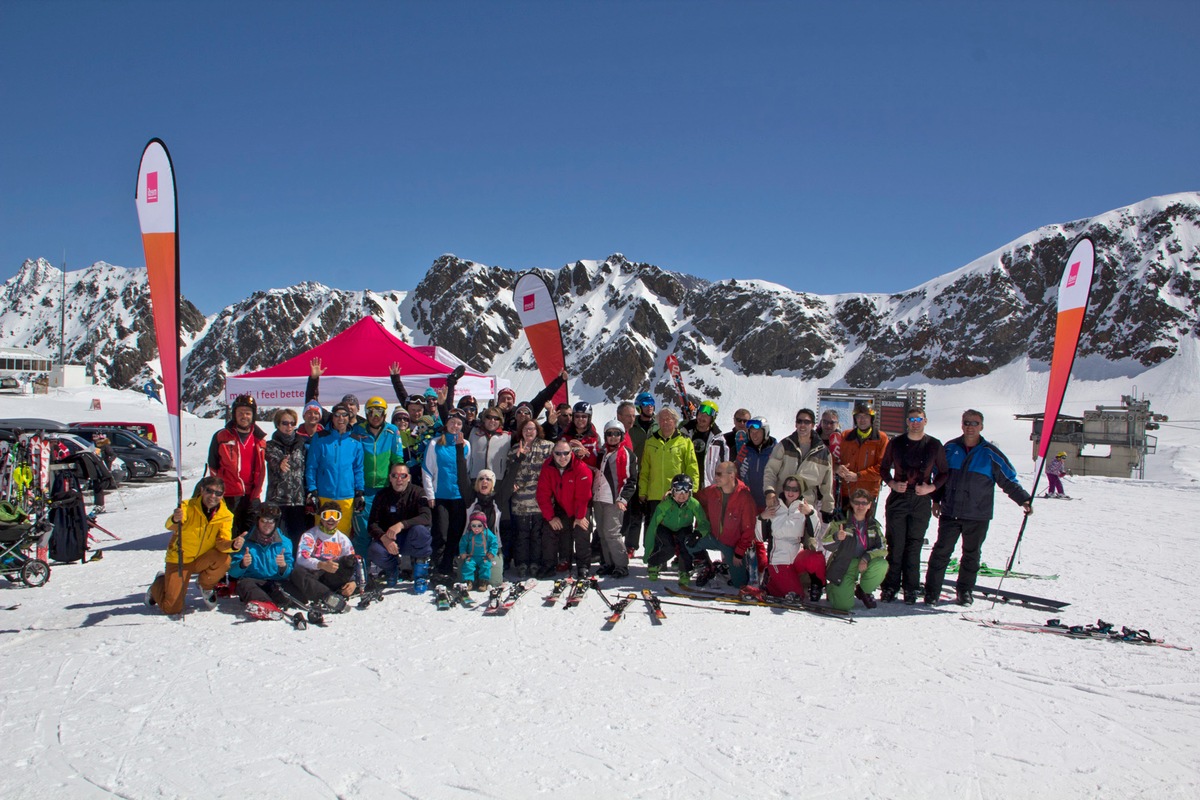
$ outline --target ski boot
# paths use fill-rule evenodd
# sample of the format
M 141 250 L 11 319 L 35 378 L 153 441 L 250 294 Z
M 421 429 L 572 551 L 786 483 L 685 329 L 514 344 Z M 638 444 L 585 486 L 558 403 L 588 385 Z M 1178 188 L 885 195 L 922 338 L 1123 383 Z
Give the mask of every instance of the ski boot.
M 418 595 L 426 593 L 428 589 L 428 583 L 430 568 L 430 564 L 427 558 L 413 561 L 413 593 Z

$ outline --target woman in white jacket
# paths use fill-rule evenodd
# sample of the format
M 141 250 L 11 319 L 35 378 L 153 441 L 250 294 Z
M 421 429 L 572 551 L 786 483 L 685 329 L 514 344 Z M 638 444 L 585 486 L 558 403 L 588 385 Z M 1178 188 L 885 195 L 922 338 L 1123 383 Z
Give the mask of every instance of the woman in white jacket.
M 774 508 L 767 508 L 760 517 L 771 522 L 773 544 L 767 569 L 767 594 L 782 597 L 791 594 L 808 597 L 813 602 L 819 599 L 825 582 L 825 558 L 819 547 L 820 539 L 814 526 L 821 526 L 816 507 L 803 498 L 801 485 L 798 477 L 790 476 L 783 481 L 781 496 Z

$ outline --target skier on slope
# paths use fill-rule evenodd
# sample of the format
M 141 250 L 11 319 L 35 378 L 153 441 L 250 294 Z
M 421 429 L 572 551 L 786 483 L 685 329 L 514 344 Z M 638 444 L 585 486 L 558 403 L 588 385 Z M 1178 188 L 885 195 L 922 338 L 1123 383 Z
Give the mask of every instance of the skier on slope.
M 1061 450 L 1052 461 L 1046 466 L 1046 474 L 1049 486 L 1045 497 L 1056 498 L 1064 498 L 1065 494 L 1061 478 L 1069 473 L 1066 463 L 1067 452 Z

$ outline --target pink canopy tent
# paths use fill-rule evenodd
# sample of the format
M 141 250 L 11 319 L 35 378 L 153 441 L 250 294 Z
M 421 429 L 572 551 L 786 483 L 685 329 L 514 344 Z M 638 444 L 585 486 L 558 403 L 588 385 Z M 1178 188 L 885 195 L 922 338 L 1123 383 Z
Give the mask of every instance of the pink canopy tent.
M 367 316 L 328 341 L 277 365 L 255 372 L 226 376 L 226 402 L 241 394 L 252 395 L 260 405 L 271 407 L 302 407 L 311 361 L 315 356 L 321 359 L 325 371 L 320 380 L 320 396 L 324 405 L 330 406 L 346 394 L 356 394 L 364 404 L 369 396 L 381 396 L 390 404 L 396 401 L 390 378 L 390 364 L 399 363 L 402 382 L 407 394 L 420 394 L 430 386 L 437 388 L 444 385 L 446 377 L 461 361 L 441 348 L 410 346 L 392 334 L 377 319 Z M 494 398 L 498 389 L 495 376 L 484 375 L 468 370 L 456 385 L 456 397 L 473 394 L 479 402 Z M 442 356 L 454 362 L 446 365 L 434 355 Z

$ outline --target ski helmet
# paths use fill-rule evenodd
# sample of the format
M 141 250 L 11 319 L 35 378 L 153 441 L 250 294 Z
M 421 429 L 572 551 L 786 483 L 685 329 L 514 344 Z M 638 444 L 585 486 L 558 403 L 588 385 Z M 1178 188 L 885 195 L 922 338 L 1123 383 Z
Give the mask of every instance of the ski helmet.
M 624 425 L 616 418 L 605 423 L 603 428 L 604 434 L 611 430 L 616 430 L 623 434 L 625 433 Z
M 1061 458 L 1065 458 L 1068 454 L 1064 451 L 1061 451 L 1057 453 L 1056 457 Z
M 387 404 L 382 397 L 374 396 L 369 398 L 364 409 L 367 412 L 377 409 L 386 415 L 387 408 Z
M 694 485 L 690 476 L 681 472 L 672 479 L 671 488 L 671 493 L 680 492 L 685 492 L 691 495 Z
M 701 402 L 697 410 L 697 414 L 705 414 L 715 420 L 718 414 L 719 408 L 718 404 L 714 401 L 706 400 Z
M 575 414 L 586 414 L 589 418 L 593 415 L 593 410 L 591 404 L 584 401 L 580 401 L 573 406 L 572 413 Z
M 255 399 L 251 395 L 243 394 L 235 398 L 231 407 L 231 413 L 235 413 L 238 408 L 243 407 L 250 409 L 253 415 L 257 416 L 257 407 Z
M 640 392 L 635 399 L 635 406 L 639 407 L 647 405 L 654 407 L 657 405 L 654 396 L 648 392 Z

